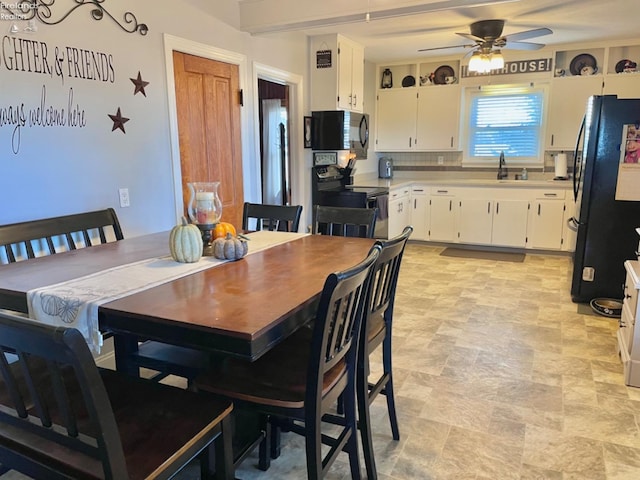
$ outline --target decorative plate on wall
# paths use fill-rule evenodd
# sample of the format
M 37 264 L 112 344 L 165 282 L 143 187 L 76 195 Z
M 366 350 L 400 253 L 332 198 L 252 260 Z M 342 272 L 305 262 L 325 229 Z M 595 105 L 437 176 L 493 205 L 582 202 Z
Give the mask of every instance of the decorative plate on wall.
M 597 69 L 597 61 L 592 55 L 585 53 L 582 54 L 580 54 L 573 58 L 570 64 L 570 72 L 574 75 L 584 75 L 583 69 L 590 66 L 594 74 Z
M 434 75 L 434 83 L 437 84 L 442 85 L 446 84 L 446 77 L 454 77 L 455 75 L 453 68 L 448 65 L 442 65 L 435 70 Z

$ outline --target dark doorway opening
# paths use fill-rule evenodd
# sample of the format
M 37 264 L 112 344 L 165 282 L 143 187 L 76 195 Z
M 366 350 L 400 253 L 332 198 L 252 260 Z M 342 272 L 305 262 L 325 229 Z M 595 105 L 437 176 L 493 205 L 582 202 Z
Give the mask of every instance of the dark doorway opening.
M 288 85 L 271 82 L 263 79 L 258 79 L 261 170 L 261 184 L 262 202 L 266 204 L 289 205 L 291 201 L 291 180 L 289 140 L 289 110 L 290 102 Z

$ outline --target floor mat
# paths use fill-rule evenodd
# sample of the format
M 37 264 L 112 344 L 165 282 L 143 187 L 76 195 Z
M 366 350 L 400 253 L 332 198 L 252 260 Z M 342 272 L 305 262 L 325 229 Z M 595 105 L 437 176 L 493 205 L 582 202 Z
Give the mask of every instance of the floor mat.
M 523 262 L 525 257 L 524 253 L 499 252 L 456 248 L 445 248 L 439 255 L 454 257 L 499 261 L 516 262 Z

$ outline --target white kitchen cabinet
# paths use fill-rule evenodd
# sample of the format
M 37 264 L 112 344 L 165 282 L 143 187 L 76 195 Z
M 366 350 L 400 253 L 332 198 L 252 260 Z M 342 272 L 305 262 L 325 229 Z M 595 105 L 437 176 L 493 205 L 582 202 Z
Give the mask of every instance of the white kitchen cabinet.
M 620 328 L 617 334 L 618 340 L 619 353 L 623 366 L 625 384 L 636 387 L 640 387 L 640 328 L 636 328 L 640 315 L 638 300 L 638 293 L 640 289 L 640 262 L 636 261 L 626 261 L 624 265 L 626 272 L 626 279 L 624 289 L 624 296 L 622 314 L 620 321 Z
M 414 240 L 429 240 L 429 219 L 430 215 L 429 204 L 429 195 L 430 189 L 428 186 L 420 185 L 413 185 L 411 189 L 411 202 L 412 206 L 411 213 L 411 224 L 414 230 L 410 238 Z
M 518 199 L 498 198 L 494 204 L 494 209 L 492 233 L 492 244 L 498 246 L 517 247 L 524 248 L 526 244 L 529 201 L 525 199 Z
M 415 149 L 422 151 L 438 151 L 457 150 L 459 145 L 461 89 L 460 85 L 434 85 L 419 89 L 417 101 L 417 121 Z
M 413 88 L 395 89 L 380 90 L 377 95 L 377 105 L 376 122 L 377 126 L 375 151 L 407 151 L 415 149 L 416 129 L 417 90 Z
M 408 225 L 411 225 L 412 217 L 410 186 L 394 189 L 389 191 L 388 216 L 388 238 L 392 238 L 402 233 L 403 229 Z
M 312 62 L 310 79 L 311 83 L 311 110 L 333 110 L 340 109 L 363 112 L 364 86 L 364 47 L 341 35 L 331 34 L 326 35 L 313 36 L 310 41 Z M 319 61 L 320 56 L 325 60 L 330 57 L 330 61 L 326 63 Z
M 561 250 L 564 239 L 564 220 L 566 208 L 565 199 L 566 191 L 562 190 L 552 189 L 547 190 L 539 189 L 535 191 L 535 198 L 531 204 L 529 212 L 529 216 L 527 246 L 529 248 L 551 250 Z
M 607 75 L 604 80 L 604 88 L 603 93 L 608 95 L 611 94 L 615 94 L 619 98 L 638 98 L 639 93 L 638 91 L 638 87 L 640 83 L 640 74 L 636 73 L 620 74 L 615 74 Z
M 492 244 L 493 212 L 493 201 L 485 195 L 482 195 L 484 189 L 473 189 L 469 192 L 461 191 L 458 203 L 458 241 L 461 243 L 488 245 Z
M 576 204 L 573 195 L 573 191 L 571 190 L 565 193 L 565 210 L 563 220 L 563 242 L 562 249 L 563 251 L 574 252 L 577 238 L 577 232 L 570 221 L 571 218 L 575 216 Z
M 453 242 L 457 240 L 455 199 L 456 192 L 454 189 L 443 187 L 432 187 L 429 197 L 430 220 L 429 223 L 429 240 L 441 242 Z
M 585 113 L 588 97 L 602 93 L 602 76 L 591 76 L 587 77 L 577 76 L 575 77 L 566 77 L 554 78 L 551 84 L 549 103 L 549 109 L 547 117 L 546 140 L 546 148 L 553 150 L 559 150 L 574 151 L 577 137 L 582 119 Z

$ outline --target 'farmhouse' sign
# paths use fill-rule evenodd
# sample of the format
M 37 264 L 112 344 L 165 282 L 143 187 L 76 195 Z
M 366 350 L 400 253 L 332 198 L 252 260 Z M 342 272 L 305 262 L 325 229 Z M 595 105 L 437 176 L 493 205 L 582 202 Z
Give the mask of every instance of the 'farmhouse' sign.
M 501 75 L 522 74 L 526 74 L 551 71 L 552 65 L 552 58 L 543 58 L 541 59 L 514 61 L 505 62 L 504 68 L 499 70 L 493 70 L 489 73 L 483 73 L 469 72 L 467 65 L 462 66 L 462 71 L 461 75 L 463 78 L 487 75 Z

